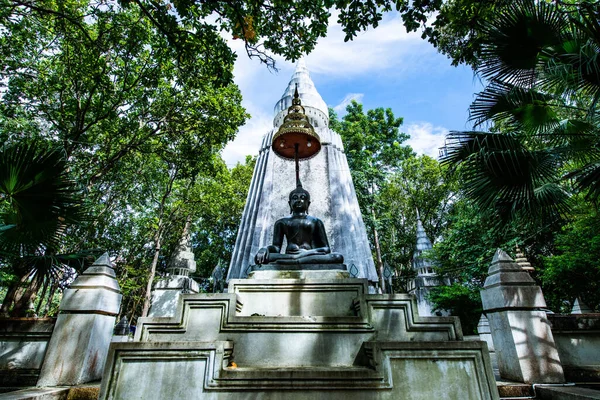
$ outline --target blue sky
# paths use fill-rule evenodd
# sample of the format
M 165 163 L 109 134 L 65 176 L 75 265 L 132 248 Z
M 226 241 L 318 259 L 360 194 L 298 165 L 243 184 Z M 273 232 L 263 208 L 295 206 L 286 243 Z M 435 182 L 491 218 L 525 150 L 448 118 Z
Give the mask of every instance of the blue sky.
M 453 67 L 445 56 L 439 54 L 433 46 L 421 39 L 419 33 L 407 34 L 398 14 L 391 13 L 386 15 L 379 27 L 360 34 L 351 42 L 344 43 L 341 28 L 336 23 L 336 17 L 332 15 L 327 37 L 321 39 L 312 53 L 304 58 L 317 89 L 327 104 L 343 116 L 346 104 L 353 98 L 364 104 L 365 109 L 381 107 L 392 109 L 396 117 L 405 118 L 401 130 L 412 136 L 408 143 L 420 154 L 427 154 L 436 157 L 448 130 L 468 130 L 468 107 L 475 93 L 482 88 L 480 81 L 467 66 Z M 246 155 L 256 155 L 262 136 L 272 127 L 273 107 L 283 93 L 296 65 L 276 56 L 278 72 L 272 72 L 257 60 L 247 58 L 242 41 L 229 39 L 229 45 L 239 54 L 234 69 L 235 80 L 243 94 L 243 104 L 252 117 L 240 130 L 236 139 L 228 144 L 223 152 L 223 157 L 228 165 L 232 166 L 239 161 L 243 162 Z

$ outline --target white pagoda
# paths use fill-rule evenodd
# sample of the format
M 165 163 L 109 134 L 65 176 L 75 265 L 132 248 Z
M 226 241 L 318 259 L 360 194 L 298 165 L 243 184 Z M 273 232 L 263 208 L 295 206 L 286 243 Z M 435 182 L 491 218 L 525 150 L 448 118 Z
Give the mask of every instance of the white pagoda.
M 291 105 L 296 87 L 302 104 L 311 123 L 321 140 L 322 149 L 315 157 L 302 162 L 300 176 L 303 186 L 311 195 L 310 213 L 323 221 L 332 251 L 343 255 L 348 270 L 353 277 L 367 278 L 374 286 L 378 280 L 365 228 L 340 135 L 329 128 L 329 118 L 328 107 L 316 89 L 304 61 L 300 59 L 289 83 L 281 98 L 275 105 L 273 129 L 263 136 L 260 149 L 228 273 L 227 280 L 247 277 L 248 267 L 254 263 L 254 257 L 259 249 L 271 244 L 275 221 L 289 214 L 288 199 L 289 192 L 295 188 L 295 164 L 276 155 L 271 148 L 273 135 L 277 132 Z

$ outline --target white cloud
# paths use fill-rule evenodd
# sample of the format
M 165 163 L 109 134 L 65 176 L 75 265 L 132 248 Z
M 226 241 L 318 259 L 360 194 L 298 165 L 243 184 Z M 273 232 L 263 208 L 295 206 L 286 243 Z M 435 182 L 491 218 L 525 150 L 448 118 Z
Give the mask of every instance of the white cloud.
M 222 152 L 222 158 L 229 167 L 233 167 L 237 162 L 244 163 L 246 155 L 257 155 L 264 135 L 273 127 L 273 116 L 264 113 L 259 110 L 253 110 L 246 105 L 247 111 L 251 112 L 252 118 L 248 120 L 246 124 L 240 128 L 235 140 L 228 143 Z
M 340 117 L 346 113 L 345 111 L 347 106 L 354 100 L 358 102 L 359 103 L 361 103 L 364 96 L 364 94 L 362 93 L 348 93 L 341 102 L 337 105 L 333 107 L 334 110 Z
M 327 37 L 321 38 L 313 52 L 305 57 L 308 67 L 312 75 L 320 74 L 329 80 L 336 81 L 366 77 L 375 80 L 402 76 L 407 70 L 417 70 L 422 73 L 428 69 L 437 68 L 438 61 L 431 61 L 431 56 L 437 55 L 435 49 L 420 38 L 419 33 L 406 33 L 399 13 L 387 13 L 377 28 L 361 33 L 351 41 L 343 42 L 344 35 L 335 15 L 331 16 Z M 256 59 L 248 59 L 243 42 L 229 37 L 227 41 L 230 46 L 238 55 L 234 68 L 234 80 L 241 90 L 244 99 L 242 103 L 252 117 L 240 130 L 235 140 L 227 145 L 222 154 L 228 165 L 233 165 L 238 161 L 243 162 L 246 155 L 256 155 L 263 135 L 272 128 L 273 108 L 285 89 L 295 67 L 293 63 L 286 61 L 281 56 L 274 56 L 279 72 L 270 71 Z M 427 133 L 426 124 L 411 125 L 414 132 L 411 140 L 416 151 L 437 156 L 437 146 L 440 141 L 433 145 L 427 145 L 427 139 L 415 139 Z M 364 93 L 348 93 L 342 101 L 333 108 L 342 115 L 352 98 L 360 102 L 364 98 Z M 436 134 L 441 128 L 435 128 L 429 125 L 430 134 L 429 139 L 434 140 Z M 377 76 L 384 71 L 388 72 L 387 77 Z
M 444 144 L 445 137 L 448 133 L 448 129 L 438 126 L 434 126 L 430 123 L 426 122 L 421 122 L 408 125 L 404 130 L 410 135 L 410 139 L 405 143 L 410 145 L 417 154 L 425 154 L 433 158 L 437 159 L 439 155 L 439 150 Z
M 239 87 L 243 97 L 242 104 L 251 117 L 240 129 L 235 139 L 227 144 L 222 153 L 223 158 L 228 166 L 232 167 L 238 162 L 244 162 L 246 155 L 257 155 L 263 136 L 272 128 L 273 118 L 272 110 L 283 91 L 290 77 L 294 67 L 291 63 L 287 63 L 280 57 L 276 57 L 277 64 L 280 69 L 279 73 L 271 71 L 257 59 L 251 59 L 247 56 L 243 41 L 229 38 L 227 43 L 238 55 L 234 67 L 234 81 Z
M 338 77 L 347 77 L 389 69 L 402 70 L 414 66 L 416 57 L 426 52 L 436 53 L 431 46 L 420 38 L 420 34 L 415 32 L 407 33 L 399 13 L 387 13 L 377 28 L 359 33 L 352 41 L 344 42 L 345 34 L 337 23 L 337 16 L 333 15 L 330 20 L 327 37 L 320 39 L 313 52 L 306 57 L 311 72 Z

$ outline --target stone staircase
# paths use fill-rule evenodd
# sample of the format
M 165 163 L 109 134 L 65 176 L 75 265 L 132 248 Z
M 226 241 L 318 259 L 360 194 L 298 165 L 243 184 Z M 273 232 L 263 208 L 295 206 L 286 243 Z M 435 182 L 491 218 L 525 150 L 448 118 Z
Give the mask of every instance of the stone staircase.
M 229 293 L 183 295 L 175 316 L 139 319 L 134 343 L 112 343 L 99 398 L 106 399 L 202 397 L 212 399 L 247 398 L 270 399 L 283 398 L 364 399 L 429 399 L 433 398 L 498 399 L 487 347 L 484 342 L 463 341 L 459 320 L 453 317 L 419 317 L 414 300 L 410 295 L 368 295 L 367 281 L 360 279 L 246 279 L 229 281 Z

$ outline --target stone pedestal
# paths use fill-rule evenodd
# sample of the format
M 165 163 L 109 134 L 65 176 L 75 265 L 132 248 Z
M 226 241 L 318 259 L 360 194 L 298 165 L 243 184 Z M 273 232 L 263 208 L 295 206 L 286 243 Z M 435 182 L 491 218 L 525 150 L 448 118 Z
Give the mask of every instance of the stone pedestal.
M 498 360 L 500 376 L 505 379 L 528 383 L 557 383 L 564 382 L 563 370 L 545 311 L 546 304 L 540 288 L 530 276 L 503 251 L 498 249 L 493 259 L 481 294 L 484 310 L 488 320 Z
M 418 307 L 419 316 L 430 316 L 434 315 L 443 316 L 448 316 L 449 312 L 445 310 L 436 310 L 434 313 L 434 308 L 430 300 L 430 295 L 433 288 L 444 285 L 449 285 L 450 283 L 447 279 L 443 279 L 435 273 L 435 266 L 431 260 L 424 256 L 433 246 L 426 234 L 417 209 L 417 239 L 416 248 L 413 254 L 412 267 L 416 273 L 415 277 L 408 282 L 408 293 L 415 295 Z
M 567 315 L 551 314 L 547 316 L 551 324 L 553 334 L 564 371 L 566 379 L 570 382 L 593 382 L 600 383 L 600 313 L 590 314 L 573 314 Z
M 332 280 L 350 278 L 350 274 L 347 270 L 346 264 L 307 264 L 285 265 L 272 264 L 256 265 L 251 265 L 248 269 L 248 279 L 309 279 Z
M 90 267 L 76 279 L 64 293 L 59 309 L 59 315 L 50 341 L 37 385 L 46 386 L 76 385 L 101 379 L 121 300 L 120 289 L 108 255 L 104 254 Z
M 194 294 L 199 292 L 199 287 L 198 283 L 188 276 L 196 270 L 196 264 L 190 242 L 190 220 L 188 219 L 185 225 L 180 242 L 169 262 L 169 266 L 167 276 L 155 284 L 152 291 L 151 305 L 148 316 L 157 317 L 170 317 L 175 315 L 181 294 L 190 293 Z
M 112 343 L 99 399 L 162 398 L 244 399 L 394 399 L 422 400 L 436 398 L 469 399 L 498 399 L 487 348 L 483 342 L 463 341 L 459 320 L 454 317 L 419 317 L 413 296 L 407 295 L 369 295 L 367 279 L 244 279 L 230 280 L 228 293 L 183 295 L 174 318 L 139 318 L 134 343 Z

